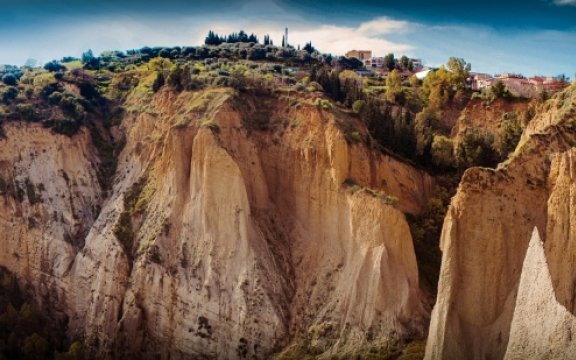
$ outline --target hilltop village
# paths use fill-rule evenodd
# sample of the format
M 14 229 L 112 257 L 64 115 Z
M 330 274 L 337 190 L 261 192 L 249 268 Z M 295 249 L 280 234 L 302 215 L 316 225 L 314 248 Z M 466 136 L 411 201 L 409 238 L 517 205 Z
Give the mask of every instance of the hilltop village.
M 506 73 L 494 75 L 470 71 L 467 81 L 470 88 L 476 91 L 481 91 L 489 88 L 499 82 L 513 94 L 517 96 L 528 98 L 533 98 L 545 94 L 549 95 L 563 89 L 568 84 L 564 76 L 550 77 L 552 76 L 536 76 L 528 78 L 520 74 Z M 408 58 L 404 56 L 399 59 L 395 59 L 393 54 L 389 54 L 384 57 L 374 57 L 371 50 L 351 50 L 346 53 L 346 58 L 355 58 L 361 61 L 363 65 L 363 69 L 355 71 L 364 76 L 370 76 L 377 75 L 387 77 L 392 70 L 400 70 L 402 78 L 407 78 L 414 75 L 421 80 L 425 78 L 428 74 L 437 70 L 437 68 L 424 65 L 421 59 Z

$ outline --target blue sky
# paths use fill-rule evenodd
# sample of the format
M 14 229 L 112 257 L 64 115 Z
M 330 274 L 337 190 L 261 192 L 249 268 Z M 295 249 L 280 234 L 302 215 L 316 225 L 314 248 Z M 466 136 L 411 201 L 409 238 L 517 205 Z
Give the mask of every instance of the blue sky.
M 304 1 L 300 0 L 247 1 L 163 0 L 124 1 L 120 0 L 93 0 L 88 2 L 71 0 L 0 0 L 0 63 L 23 64 L 29 57 L 44 62 L 67 55 L 78 56 L 90 47 L 96 53 L 110 49 L 124 50 L 146 46 L 200 45 L 209 28 L 224 34 L 241 29 L 262 36 L 268 32 L 279 45 L 284 25 L 290 28 L 290 43 L 303 45 L 310 40 L 321 51 L 342 55 L 348 49 L 371 49 L 377 57 L 393 52 L 398 56 L 403 54 L 424 59 L 425 63 L 436 66 L 442 64 L 451 56 L 462 57 L 471 63 L 474 71 L 493 73 L 506 72 L 518 72 L 528 75 L 550 75 L 565 74 L 573 79 L 576 72 L 576 0 L 473 1 L 437 0 L 372 1 L 368 0 L 345 1 L 331 0 Z

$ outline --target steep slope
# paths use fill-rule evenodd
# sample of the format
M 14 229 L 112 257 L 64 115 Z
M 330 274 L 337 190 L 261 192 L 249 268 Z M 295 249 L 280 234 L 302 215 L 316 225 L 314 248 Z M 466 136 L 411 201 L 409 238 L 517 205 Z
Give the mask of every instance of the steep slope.
M 459 137 L 467 128 L 471 127 L 481 129 L 483 133 L 498 134 L 503 125 L 506 120 L 515 119 L 521 122 L 525 122 L 530 120 L 532 109 L 535 105 L 537 101 L 525 99 L 513 99 L 497 98 L 493 102 L 488 103 L 479 99 L 473 99 L 468 102 L 463 110 L 459 113 L 459 117 L 451 131 L 451 137 Z
M 571 300 L 573 265 L 573 240 L 570 207 L 574 200 L 571 190 L 573 186 L 571 153 L 576 142 L 575 115 L 576 109 L 576 92 L 573 86 L 546 104 L 530 126 L 524 139 L 509 162 L 497 170 L 473 168 L 466 171 L 446 217 L 441 240 L 443 256 L 437 303 L 433 311 L 426 352 L 426 359 L 498 359 L 503 358 L 510 338 L 510 329 L 515 308 L 523 263 L 533 229 L 542 232 L 556 296 L 561 303 Z M 532 353 L 522 352 L 523 358 L 531 358 Z M 537 316 L 543 318 L 548 315 L 543 310 Z
M 528 357 L 532 359 L 540 358 L 553 359 L 570 359 L 576 357 L 576 341 L 572 341 L 572 335 L 576 330 L 576 317 L 562 305 L 557 302 L 553 284 L 546 258 L 543 244 L 536 229 L 534 230 L 524 262 L 510 334 L 510 338 L 506 352 L 505 359 L 524 359 Z
M 359 144 L 349 145 L 336 120 L 354 121 L 338 110 L 326 111 L 313 106 L 313 99 L 301 99 L 297 107 L 274 95 L 258 99 L 258 109 L 251 95 L 238 95 L 228 89 L 175 93 L 165 89 L 150 98 L 135 94 L 127 99 L 122 131 L 127 137 L 110 196 L 103 200 L 97 175 L 100 162 L 87 130 L 71 138 L 52 134 L 32 124 L 6 123 L 7 138 L 1 142 L 2 176 L 7 184 L 0 219 L 1 264 L 17 275 L 49 313 L 67 319 L 70 338 L 82 337 L 92 357 L 193 358 L 267 358 L 292 342 L 305 342 L 309 352 L 327 355 L 353 351 L 364 346 L 423 335 L 427 317 L 410 233 L 403 212 L 418 214 L 426 203 L 432 181 L 428 175 Z M 31 187 L 36 186 L 44 201 L 38 202 Z M 396 206 L 388 205 L 395 196 L 400 201 Z
M 50 135 L 39 124 L 15 123 L 4 124 L 6 139 L 0 142 L 0 226 L 1 242 L 0 263 L 18 276 L 22 283 L 34 287 L 37 300 L 42 307 L 53 308 L 52 313 L 64 316 L 67 305 L 63 302 L 69 274 L 76 255 L 84 246 L 84 239 L 99 211 L 102 200 L 96 169 L 99 162 L 91 146 L 90 136 L 84 131 L 72 139 L 62 135 Z

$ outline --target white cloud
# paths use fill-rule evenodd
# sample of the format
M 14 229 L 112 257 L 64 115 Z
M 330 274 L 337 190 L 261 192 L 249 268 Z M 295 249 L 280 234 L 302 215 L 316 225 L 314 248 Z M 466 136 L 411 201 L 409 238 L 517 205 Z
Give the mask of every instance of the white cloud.
M 564 5 L 569 5 L 576 6 L 576 0 L 554 0 L 554 3 L 557 5 L 563 6 Z
M 304 44 L 309 41 L 316 45 L 321 51 L 341 55 L 345 54 L 349 50 L 355 49 L 372 50 L 374 55 L 379 56 L 383 56 L 388 53 L 393 52 L 397 54 L 403 54 L 412 50 L 412 46 L 405 44 L 395 42 L 384 38 L 378 34 L 372 24 L 368 24 L 368 26 L 363 28 L 364 24 L 359 27 L 355 28 L 324 25 L 312 30 L 296 30 L 293 35 L 289 36 L 291 44 Z M 381 31 L 389 31 L 383 28 Z
M 415 25 L 406 21 L 396 20 L 385 17 L 380 17 L 373 20 L 366 22 L 362 23 L 356 30 L 357 34 L 362 34 L 366 36 L 374 36 L 390 34 L 399 33 L 410 29 Z

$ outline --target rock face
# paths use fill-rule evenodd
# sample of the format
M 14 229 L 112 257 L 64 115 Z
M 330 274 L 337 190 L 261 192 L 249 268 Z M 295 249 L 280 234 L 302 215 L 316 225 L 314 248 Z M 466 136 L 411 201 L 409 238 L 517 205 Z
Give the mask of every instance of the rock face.
M 66 308 L 65 298 L 72 266 L 78 253 L 84 246 L 84 240 L 98 214 L 102 200 L 96 170 L 98 160 L 91 146 L 89 135 L 85 131 L 72 139 L 62 136 L 50 136 L 41 126 L 22 123 L 5 124 L 6 138 L 0 142 L 0 238 L 0 264 L 12 270 L 26 284 L 33 284 L 36 299 L 42 307 L 51 308 L 54 315 L 65 316 Z
M 103 198 L 97 178 L 99 162 L 87 131 L 68 139 L 32 125 L 6 124 L 7 139 L 0 141 L 0 172 L 7 185 L 0 212 L 0 264 L 19 276 L 47 311 L 68 321 L 69 337 L 83 337 L 93 357 L 188 358 L 268 358 L 294 341 L 306 341 L 317 354 L 347 351 L 425 332 L 426 314 L 410 232 L 403 212 L 418 214 L 426 202 L 432 184 L 429 176 L 389 157 L 377 154 L 361 144 L 350 145 L 336 124 L 346 113 L 322 111 L 304 99 L 296 110 L 277 98 L 260 99 L 258 109 L 251 98 L 237 100 L 228 89 L 176 94 L 163 90 L 147 101 L 129 98 L 125 106 L 130 109 L 122 124 L 127 139 L 110 196 Z M 393 196 L 400 200 L 397 206 L 388 205 Z
M 571 359 L 576 357 L 576 341 L 572 341 L 572 335 L 576 330 L 576 318 L 572 313 L 556 300 L 555 291 L 547 262 L 543 244 L 536 228 L 531 239 L 524 263 L 510 333 L 510 338 L 506 352 L 505 359 Z
M 575 119 L 576 109 L 576 92 L 573 86 L 549 101 L 529 127 L 515 154 L 509 162 L 497 170 L 472 168 L 466 171 L 445 220 L 441 241 L 443 256 L 437 303 L 433 311 L 426 351 L 426 359 L 502 359 L 508 349 L 510 358 L 536 358 L 546 346 L 542 339 L 532 338 L 538 334 L 520 330 L 526 327 L 539 328 L 542 320 L 550 316 L 548 351 L 560 343 L 553 339 L 564 339 L 567 335 L 560 325 L 567 318 L 547 313 L 547 309 L 556 309 L 561 303 L 573 316 L 574 312 L 574 232 L 573 221 L 574 189 L 573 156 L 576 139 Z M 531 276 L 524 261 L 534 227 L 543 234 L 545 251 L 554 290 L 553 294 L 544 294 L 533 301 L 544 301 L 530 318 L 524 318 L 520 315 L 533 305 L 524 296 L 532 290 L 521 287 L 521 276 Z M 535 347 L 522 347 L 529 342 Z M 519 286 L 523 292 L 519 298 Z
M 505 121 L 514 118 L 521 122 L 527 120 L 530 116 L 531 109 L 535 108 L 535 101 L 526 99 L 506 99 L 498 98 L 488 104 L 484 100 L 477 99 L 473 99 L 469 101 L 464 109 L 458 113 L 458 118 L 451 130 L 451 137 L 459 137 L 467 129 L 471 127 L 475 128 L 487 133 L 498 134 Z

